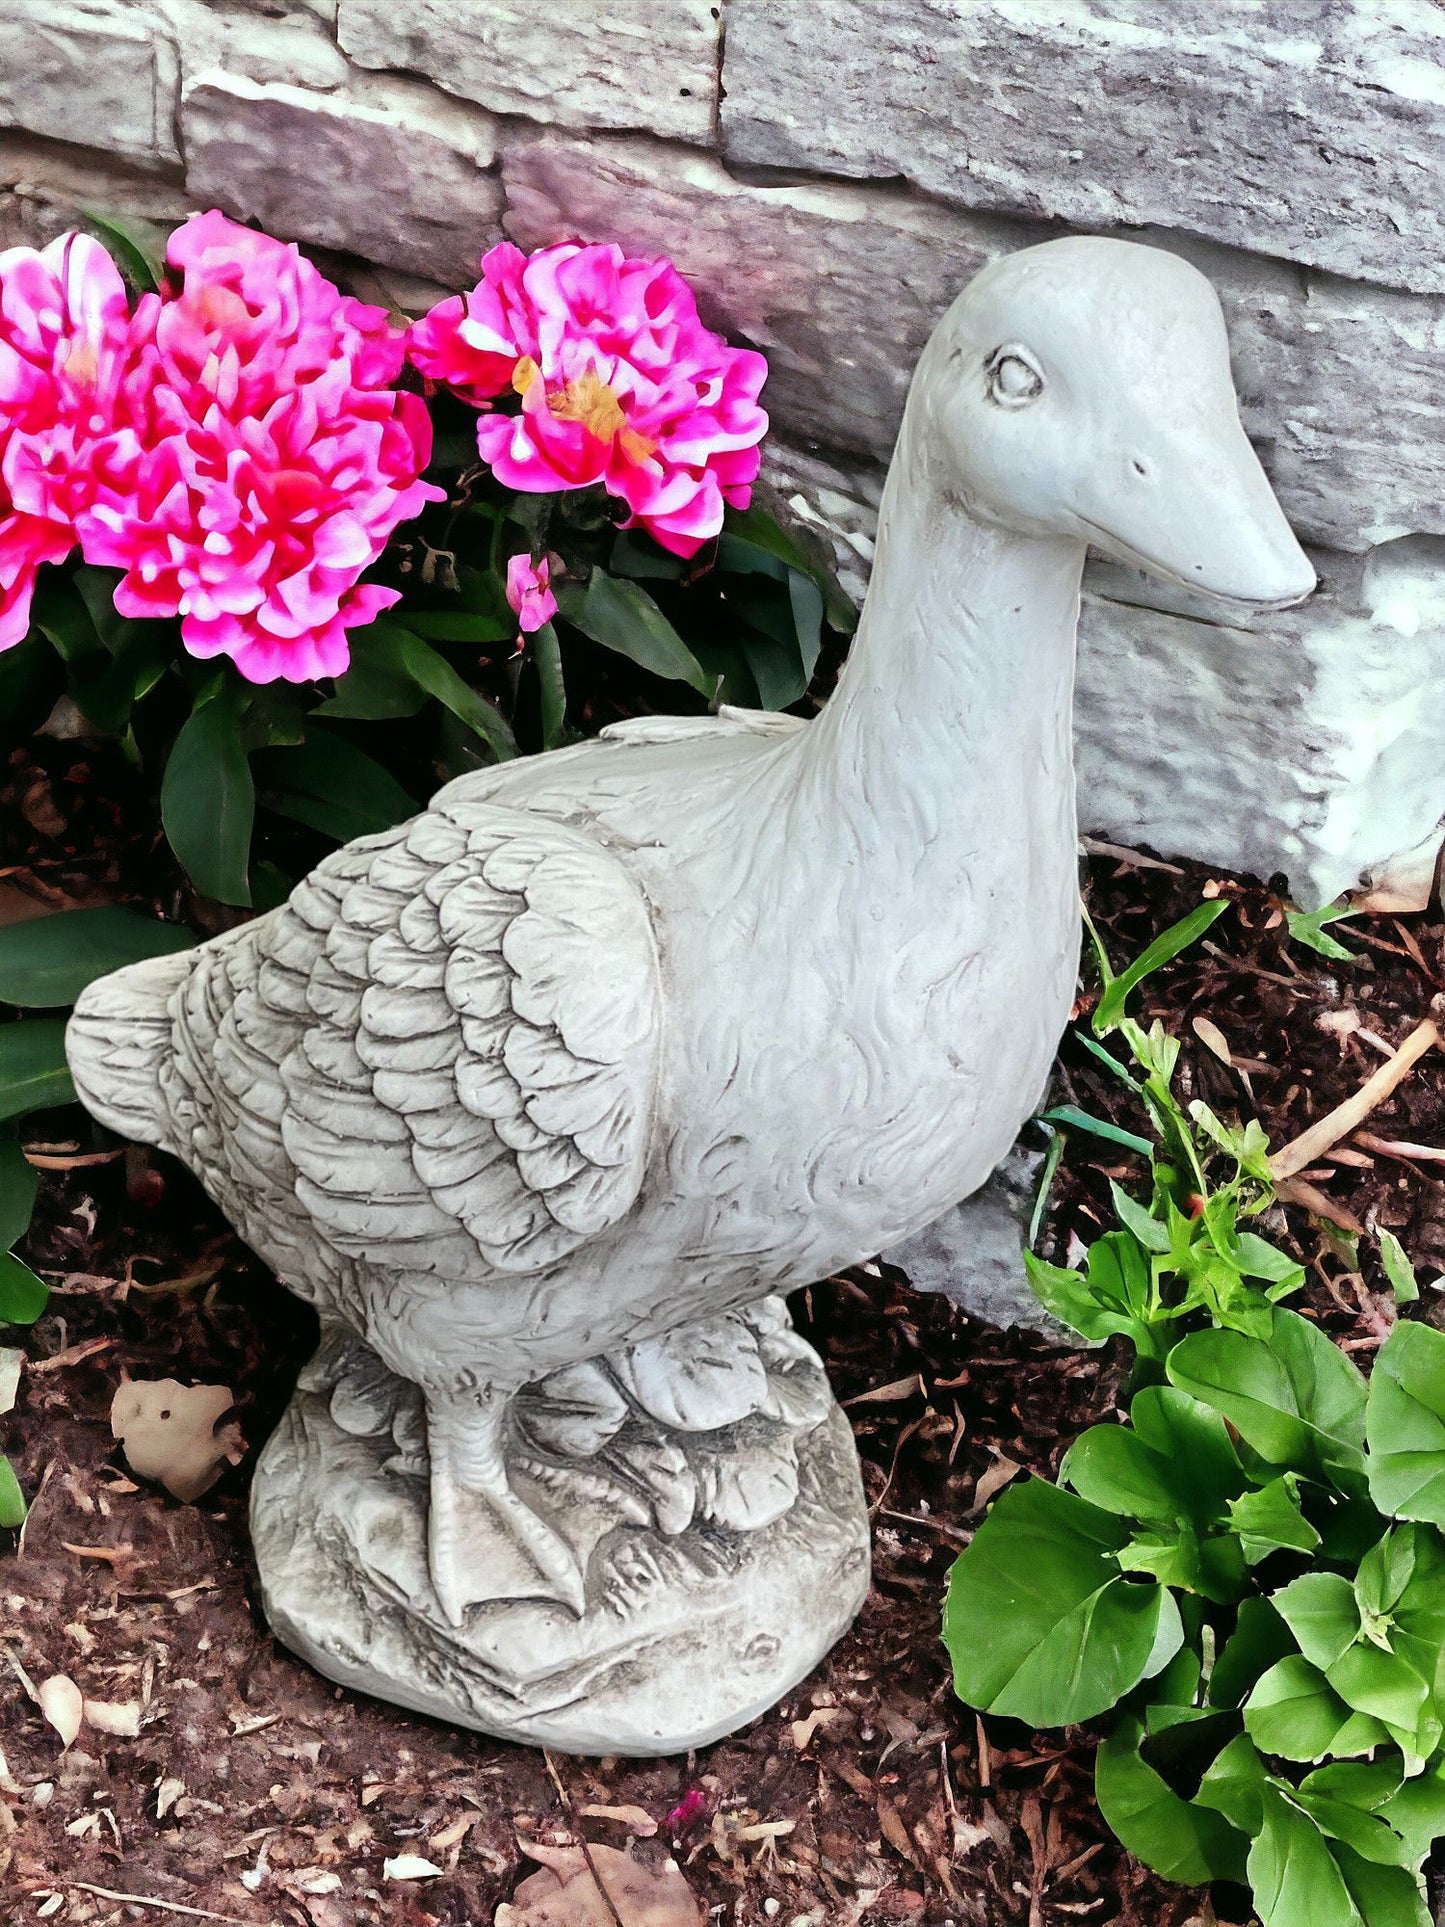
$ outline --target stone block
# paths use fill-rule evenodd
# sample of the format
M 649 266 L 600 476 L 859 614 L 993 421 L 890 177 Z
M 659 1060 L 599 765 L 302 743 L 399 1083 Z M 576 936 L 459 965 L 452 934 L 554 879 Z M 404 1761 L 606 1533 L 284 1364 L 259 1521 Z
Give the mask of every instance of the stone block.
M 1268 877 L 1282 871 L 1297 902 L 1312 908 L 1359 889 L 1422 906 L 1430 892 L 1445 827 L 1445 725 L 1437 695 L 1445 674 L 1445 539 L 1416 535 L 1381 544 L 1364 558 L 1317 552 L 1320 588 L 1296 609 L 1241 620 L 1221 618 L 1218 609 L 1113 566 L 1096 565 L 1086 577 L 1075 722 L 1081 829 L 1109 839 Z
M 1231 620 L 1207 603 L 1098 558 L 1085 569 L 1074 724 L 1080 826 L 1083 833 L 1268 878 L 1283 872 L 1296 901 L 1311 909 L 1355 890 L 1419 906 L 1429 894 L 1445 832 L 1445 725 L 1436 694 L 1445 675 L 1445 539 L 1420 535 L 1384 542 L 1364 557 L 1316 550 L 1320 588 L 1296 609 Z M 845 589 L 859 602 L 868 577 L 883 471 L 878 464 L 831 461 L 771 437 L 763 471 L 785 511 L 831 545 Z
M 819 0 L 800 7 L 773 0 L 729 0 L 722 119 L 727 152 L 737 160 L 879 179 L 902 177 L 950 202 L 1099 228 L 1154 223 L 1336 273 L 1418 290 L 1445 291 L 1445 178 L 1438 160 L 1445 137 L 1445 13 L 1430 0 L 1329 0 L 1099 0 L 1085 7 L 1034 0 Z
M 1025 1140 L 1046 1128 L 1032 1124 L 983 1186 L 931 1226 L 881 1254 L 883 1261 L 903 1271 L 913 1289 L 941 1294 L 970 1315 L 997 1327 L 1030 1329 L 1056 1343 L 1078 1349 L 1085 1343 L 1045 1311 L 1029 1282 L 1023 1259 L 1027 1230 L 1046 1155 Z
M 575 128 L 635 128 L 698 143 L 713 140 L 717 102 L 721 8 L 710 0 L 604 0 L 486 0 L 486 4 L 455 4 L 455 0 L 340 0 L 337 29 L 342 49 L 360 65 L 426 75 L 449 91 L 498 111 Z
M 178 168 L 156 169 L 47 142 L 28 135 L 0 132 L 0 248 L 21 245 L 39 247 L 82 222 L 85 209 L 105 208 L 116 213 L 144 218 L 166 228 L 184 220 L 188 205 Z
M 712 323 L 763 348 L 772 366 L 765 401 L 791 439 L 885 461 L 892 446 L 914 362 L 938 317 L 965 282 L 994 254 L 1038 240 L 1037 228 L 947 209 L 892 189 L 742 182 L 714 159 L 643 140 L 575 140 L 548 134 L 514 144 L 503 156 L 508 231 L 527 247 L 571 236 L 617 240 L 640 252 L 670 254 L 693 281 Z M 1445 299 L 1365 288 L 1219 248 L 1149 235 L 1190 255 L 1216 284 L 1227 314 L 1243 414 L 1286 510 L 1307 542 L 1356 551 L 1406 533 L 1445 534 L 1445 398 L 1439 372 L 1445 352 Z
M 498 236 L 501 187 L 487 169 L 494 153 L 490 119 L 417 82 L 371 83 L 371 97 L 361 100 L 215 74 L 199 78 L 185 93 L 181 114 L 189 193 L 195 205 L 214 205 L 288 239 L 351 252 L 459 287 L 475 278 L 478 254 Z
M 177 158 L 173 126 L 176 67 L 175 49 L 144 11 L 111 4 L 55 4 L 53 0 L 11 0 L 0 14 L 0 125 L 70 143 L 92 139 L 116 155 L 146 161 L 172 161 Z

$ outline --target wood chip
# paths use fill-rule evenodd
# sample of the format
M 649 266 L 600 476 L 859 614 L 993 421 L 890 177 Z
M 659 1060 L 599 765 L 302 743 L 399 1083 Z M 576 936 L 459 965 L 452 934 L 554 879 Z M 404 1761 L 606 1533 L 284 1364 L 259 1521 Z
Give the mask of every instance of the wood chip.
M 415 1854 L 405 1853 L 383 1860 L 383 1874 L 385 1879 L 398 1882 L 439 1877 L 443 1870 L 428 1859 Z
M 118 1737 L 138 1738 L 140 1730 L 141 1707 L 137 1702 L 119 1703 L 87 1699 L 83 1703 L 84 1718 L 87 1724 L 97 1730 Z
M 1286 1145 L 1270 1159 L 1270 1168 L 1276 1179 L 1287 1179 L 1306 1169 L 1342 1139 L 1357 1130 L 1367 1116 L 1393 1093 L 1423 1055 L 1440 1043 L 1440 1032 L 1433 1021 L 1426 1019 L 1421 1022 L 1388 1061 L 1380 1066 L 1359 1090 Z
M 14 1406 L 17 1397 L 21 1371 L 25 1361 L 25 1354 L 17 1348 L 0 1346 L 0 1414 L 8 1413 Z

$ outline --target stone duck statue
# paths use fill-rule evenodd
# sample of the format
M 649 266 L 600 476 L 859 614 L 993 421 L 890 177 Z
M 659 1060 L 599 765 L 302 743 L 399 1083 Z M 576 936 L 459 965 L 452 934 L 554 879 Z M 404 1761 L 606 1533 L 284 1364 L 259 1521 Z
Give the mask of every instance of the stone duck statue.
M 777 1299 L 910 1235 L 986 1179 L 1042 1090 L 1075 986 L 1079 936 L 1070 719 L 1081 567 L 1088 545 L 1192 590 L 1260 608 L 1296 602 L 1315 582 L 1239 423 L 1220 308 L 1206 278 L 1176 256 L 1117 240 L 1071 237 L 996 260 L 955 301 L 919 360 L 884 498 L 875 569 L 854 650 L 835 696 L 815 722 L 739 712 L 618 724 L 592 742 L 460 777 L 411 821 L 338 850 L 276 910 L 187 953 L 127 967 L 83 995 L 68 1032 L 76 1088 L 102 1124 L 179 1156 L 261 1257 L 321 1314 L 323 1351 L 258 1475 L 253 1518 L 268 1609 L 284 1634 L 333 1676 L 487 1729 L 605 1751 L 670 1751 L 735 1727 L 797 1681 L 852 1615 L 866 1581 L 866 1528 L 851 1441 Z

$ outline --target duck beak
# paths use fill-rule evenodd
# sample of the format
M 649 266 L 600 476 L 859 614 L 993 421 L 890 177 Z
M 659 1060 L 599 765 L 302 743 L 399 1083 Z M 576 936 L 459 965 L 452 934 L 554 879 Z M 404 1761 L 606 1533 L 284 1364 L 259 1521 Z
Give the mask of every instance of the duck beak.
M 1204 417 L 1131 423 L 1137 432 L 1114 444 L 1115 459 L 1098 465 L 1099 502 L 1081 501 L 1076 508 L 1088 540 L 1132 567 L 1221 602 L 1252 609 L 1283 608 L 1299 602 L 1314 589 L 1317 575 L 1294 535 L 1239 420 L 1231 395 L 1225 407 L 1221 396 Z

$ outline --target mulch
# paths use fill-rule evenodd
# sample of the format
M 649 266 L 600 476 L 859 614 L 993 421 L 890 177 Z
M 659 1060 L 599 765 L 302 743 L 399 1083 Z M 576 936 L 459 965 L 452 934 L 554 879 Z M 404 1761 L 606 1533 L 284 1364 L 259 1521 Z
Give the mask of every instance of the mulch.
M 25 1256 L 54 1281 L 50 1310 L 28 1334 L 19 1402 L 0 1430 L 33 1505 L 22 1537 L 0 1561 L 0 1917 L 100 1923 L 211 1918 L 312 1927 L 487 1923 L 531 1867 L 525 1844 L 579 1838 L 677 1860 L 713 1921 L 794 1926 L 1136 1922 L 1165 1927 L 1212 1918 L 1210 1897 L 1164 1884 L 1132 1863 L 1103 1828 L 1091 1799 L 1093 1732 L 1040 1733 L 972 1714 L 954 1699 L 938 1630 L 945 1574 L 994 1490 L 1025 1470 L 1051 1474 L 1073 1435 L 1115 1410 L 1127 1362 L 1115 1347 L 1076 1353 L 985 1327 L 876 1265 L 814 1287 L 793 1302 L 855 1426 L 874 1521 L 875 1583 L 859 1623 L 807 1682 L 764 1719 L 696 1756 L 659 1762 L 566 1759 L 466 1734 L 329 1686 L 274 1642 L 259 1614 L 246 1528 L 247 1475 L 314 1339 L 308 1311 L 278 1289 L 174 1164 L 117 1148 L 67 1112 L 28 1120 L 24 1139 L 51 1160 Z M 1331 963 L 1288 941 L 1268 890 L 1184 865 L 1150 869 L 1094 857 L 1089 902 L 1115 958 L 1128 958 L 1211 887 L 1235 900 L 1207 942 L 1148 983 L 1137 1003 L 1183 1040 L 1181 1088 L 1225 1112 L 1256 1112 L 1278 1145 L 1356 1088 L 1445 987 L 1445 928 L 1434 914 L 1335 926 L 1357 959 Z M 0 917 L 6 891 L 50 903 L 131 897 L 175 911 L 180 888 L 155 840 L 129 841 L 123 778 L 97 783 L 84 746 L 39 741 L 0 768 Z M 228 1385 L 249 1452 L 197 1505 L 133 1481 L 109 1432 L 109 1404 L 121 1375 Z M 1309 1176 L 1342 1220 L 1394 1229 L 1427 1275 L 1445 1263 L 1445 1164 L 1351 1146 Z M 1291 1208 L 1271 1226 L 1311 1268 L 1303 1305 L 1366 1367 L 1394 1312 L 1371 1249 Z M 1076 1135 L 1057 1179 L 1045 1241 L 1056 1256 L 1108 1223 L 1107 1181 L 1138 1179 L 1138 1160 Z M 65 1672 L 91 1697 L 141 1708 L 136 1738 L 85 1729 L 66 1753 L 25 1690 L 31 1682 Z M 1440 1142 L 1445 1055 L 1434 1051 L 1369 1123 L 1377 1141 Z M 1124 1093 L 1076 1045 L 1064 1045 L 1056 1096 L 1136 1128 Z M 422 1855 L 443 1870 L 425 1881 L 386 1880 L 385 1860 Z M 1219 1919 L 1247 1918 L 1242 1891 L 1214 1891 Z M 1227 1066 L 1193 1028 L 1200 1017 L 1225 1037 Z M 1421 1311 L 1440 1322 L 1440 1297 L 1427 1286 Z

